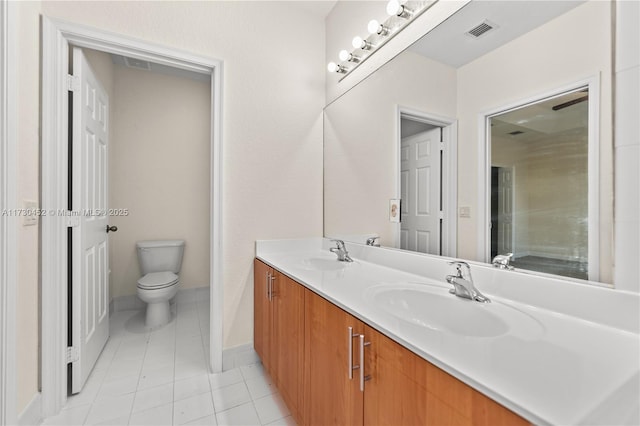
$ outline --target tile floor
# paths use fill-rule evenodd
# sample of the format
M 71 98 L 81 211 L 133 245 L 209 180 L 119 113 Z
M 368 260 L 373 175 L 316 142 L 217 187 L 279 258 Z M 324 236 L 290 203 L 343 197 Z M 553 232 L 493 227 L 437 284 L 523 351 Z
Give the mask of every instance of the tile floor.
M 164 327 L 151 331 L 144 329 L 144 311 L 116 311 L 110 318 L 110 337 L 82 392 L 70 397 L 61 413 L 44 421 L 44 425 L 265 425 L 296 425 L 286 406 L 260 364 L 253 364 L 216 374 L 209 374 L 207 365 L 209 340 L 209 299 L 202 289 L 179 298 L 173 307 L 174 320 Z

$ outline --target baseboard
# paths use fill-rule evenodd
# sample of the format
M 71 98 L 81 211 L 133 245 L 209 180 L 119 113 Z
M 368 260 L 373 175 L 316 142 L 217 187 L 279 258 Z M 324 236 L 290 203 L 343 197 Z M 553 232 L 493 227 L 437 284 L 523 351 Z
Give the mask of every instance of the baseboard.
M 39 425 L 43 422 L 42 409 L 42 399 L 41 394 L 39 391 L 19 416 L 18 419 L 18 425 L 23 426 Z
M 224 349 L 222 357 L 223 359 L 222 366 L 224 371 L 225 371 L 242 366 L 256 363 L 260 361 L 258 354 L 255 351 L 252 344 L 246 344 L 226 349 Z

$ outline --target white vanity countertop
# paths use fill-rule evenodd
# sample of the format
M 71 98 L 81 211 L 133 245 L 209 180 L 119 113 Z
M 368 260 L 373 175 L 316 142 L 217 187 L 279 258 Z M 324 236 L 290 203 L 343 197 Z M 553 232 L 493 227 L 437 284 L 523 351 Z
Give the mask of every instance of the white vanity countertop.
M 493 301 L 489 304 L 480 304 L 451 296 L 443 276 L 454 271 L 443 258 L 405 253 L 395 250 L 346 244 L 354 263 L 337 262 L 335 254 L 328 252 L 329 240 L 317 238 L 302 240 L 257 241 L 256 257 L 287 275 L 447 372 L 536 424 L 572 425 L 579 424 L 640 424 L 640 336 L 637 331 L 640 299 L 636 294 L 622 294 L 614 290 L 571 283 L 574 297 L 567 303 L 568 313 L 529 301 L 524 297 L 510 297 L 522 287 L 521 294 L 527 294 L 529 284 L 538 282 L 542 289 L 551 282 L 563 294 L 561 280 L 544 278 L 471 264 L 476 287 Z M 389 307 L 373 301 L 377 291 L 390 285 L 409 288 L 424 286 L 437 297 L 450 297 L 461 304 L 473 303 L 506 321 L 509 329 L 483 337 L 465 335 L 400 319 Z M 618 307 L 607 324 L 593 320 L 590 311 Z M 396 259 L 391 265 L 378 261 L 381 255 Z M 415 273 L 417 267 L 424 268 L 425 275 Z M 500 286 L 503 279 L 509 284 L 506 290 Z M 637 321 L 622 328 L 616 324 Z M 569 306 L 580 305 L 577 311 Z

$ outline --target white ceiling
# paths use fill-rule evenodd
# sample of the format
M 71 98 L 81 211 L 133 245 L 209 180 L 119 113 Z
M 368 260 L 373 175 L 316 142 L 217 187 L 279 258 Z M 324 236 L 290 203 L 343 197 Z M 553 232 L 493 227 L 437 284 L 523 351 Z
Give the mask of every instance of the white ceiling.
M 163 74 L 181 78 L 185 78 L 205 82 L 210 82 L 210 74 L 203 74 L 187 70 L 146 61 L 135 60 L 129 60 L 135 63 L 142 65 L 142 67 L 134 66 L 130 66 L 124 56 L 113 54 L 111 54 L 111 59 L 114 64 L 130 68 Z
M 538 27 L 552 19 L 582 4 L 584 0 L 504 0 L 500 1 L 490 0 L 474 0 L 426 35 L 408 49 L 412 51 L 457 68 L 474 60 L 510 41 Z M 464 34 L 486 20 L 498 26 L 476 39 Z

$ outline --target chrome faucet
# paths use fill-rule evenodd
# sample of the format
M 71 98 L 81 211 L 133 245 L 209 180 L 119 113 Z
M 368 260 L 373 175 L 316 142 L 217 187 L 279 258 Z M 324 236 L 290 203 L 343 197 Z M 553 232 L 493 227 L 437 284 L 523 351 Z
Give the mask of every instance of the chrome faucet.
M 489 303 L 490 299 L 484 296 L 474 285 L 469 264 L 463 261 L 453 261 L 447 263 L 450 265 L 455 265 L 456 269 L 456 275 L 447 275 L 446 280 L 448 283 L 453 285 L 453 288 L 449 292 L 456 295 L 456 296 L 484 303 Z
M 374 236 L 376 237 L 371 237 L 366 240 L 366 245 L 369 246 L 380 247 L 379 238 L 378 236 Z
M 511 261 L 513 257 L 513 253 L 508 253 L 504 255 L 498 255 L 493 258 L 492 263 L 493 266 L 500 269 L 510 270 L 514 270 L 514 267 L 510 265 L 510 261 Z
M 330 251 L 334 253 L 338 256 L 338 260 L 340 261 L 347 262 L 353 262 L 353 259 L 351 259 L 345 246 L 345 245 L 344 241 L 335 239 L 336 240 L 330 240 L 335 243 L 336 243 L 336 247 L 334 247 L 330 248 Z

